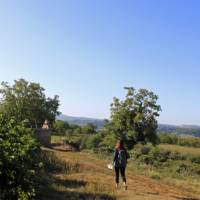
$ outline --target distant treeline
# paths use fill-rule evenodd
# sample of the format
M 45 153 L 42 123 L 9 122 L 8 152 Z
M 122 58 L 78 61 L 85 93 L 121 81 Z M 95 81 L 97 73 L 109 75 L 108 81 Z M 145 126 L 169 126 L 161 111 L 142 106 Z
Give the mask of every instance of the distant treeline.
M 199 149 L 200 145 L 200 138 L 196 137 L 192 137 L 188 136 L 189 137 L 180 136 L 174 133 L 175 134 L 170 134 L 162 133 L 160 134 L 159 135 L 159 142 L 165 144 L 176 144 L 182 146 L 194 147 L 198 147 Z
M 158 133 L 174 133 L 178 135 L 189 135 L 193 136 L 200 137 L 200 126 L 179 126 L 171 125 L 159 124 L 157 129 Z
M 76 125 L 83 126 L 87 124 L 92 124 L 96 126 L 98 128 L 102 128 L 104 126 L 105 122 L 105 120 L 103 119 L 90 118 L 86 117 L 75 117 L 62 114 L 61 113 L 58 117 L 57 115 L 57 119 L 60 120 L 67 122 L 67 123 Z
M 158 133 L 174 133 L 178 135 L 190 135 L 198 137 L 200 137 L 200 126 L 195 126 L 193 125 L 189 126 L 184 125 L 182 126 L 174 125 L 162 124 L 158 124 L 157 134 Z M 73 125 L 73 124 L 76 125 L 83 126 L 88 124 L 92 124 L 99 129 L 100 128 L 102 128 L 105 124 L 105 120 L 103 119 L 99 119 L 83 117 L 74 117 L 61 114 L 56 118 L 59 120 L 65 121 L 70 124 Z

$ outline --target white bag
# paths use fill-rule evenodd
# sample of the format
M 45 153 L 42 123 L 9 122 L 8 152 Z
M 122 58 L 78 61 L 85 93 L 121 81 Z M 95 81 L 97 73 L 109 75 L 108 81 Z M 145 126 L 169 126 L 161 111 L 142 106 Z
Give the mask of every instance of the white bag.
M 113 164 L 111 163 L 107 165 L 108 169 L 114 170 L 113 169 Z

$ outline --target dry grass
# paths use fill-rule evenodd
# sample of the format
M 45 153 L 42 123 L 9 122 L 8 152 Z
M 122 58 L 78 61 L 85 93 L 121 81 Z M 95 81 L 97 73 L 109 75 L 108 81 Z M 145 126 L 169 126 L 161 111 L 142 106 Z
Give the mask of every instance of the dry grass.
M 176 145 L 164 144 L 163 144 L 159 145 L 159 146 L 164 149 L 178 152 L 182 154 L 187 154 L 200 156 L 200 148 L 188 147 Z
M 187 189 L 186 181 L 185 183 L 183 179 L 181 183 L 182 185 L 180 188 L 180 183 L 172 183 L 171 184 L 169 180 L 167 185 L 164 180 L 154 179 L 159 176 L 155 173 L 150 171 L 152 178 L 146 177 L 144 175 L 140 175 L 130 167 L 127 172 L 128 180 L 128 190 L 126 191 L 123 190 L 122 186 L 117 190 L 115 189 L 114 180 L 114 171 L 105 168 L 109 161 L 106 159 L 102 159 L 93 154 L 81 152 L 66 152 L 46 149 L 46 151 L 53 153 L 55 157 L 61 161 L 61 163 L 67 163 L 66 166 L 71 166 L 70 169 L 65 166 L 65 170 L 53 171 L 50 173 L 48 175 L 46 184 L 43 184 L 42 191 L 38 199 L 43 200 L 74 200 L 78 199 L 93 200 L 113 200 L 117 199 L 124 200 L 174 200 L 178 199 L 187 200 L 195 200 L 200 199 L 200 193 L 191 189 Z M 197 184 L 198 188 L 200 186 Z

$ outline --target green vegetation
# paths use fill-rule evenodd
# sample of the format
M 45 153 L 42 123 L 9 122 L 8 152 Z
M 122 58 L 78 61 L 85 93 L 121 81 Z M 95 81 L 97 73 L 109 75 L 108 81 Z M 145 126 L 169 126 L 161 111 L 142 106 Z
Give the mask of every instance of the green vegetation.
M 2 82 L 0 92 L 1 97 L 0 106 L 0 113 L 2 113 L 10 118 L 15 118 L 16 121 L 20 122 L 24 120 L 28 121 L 30 127 L 41 127 L 47 118 L 51 125 L 54 121 L 57 114 L 59 114 L 58 109 L 59 103 L 57 94 L 52 98 L 47 97 L 44 93 L 45 89 L 37 83 L 30 83 L 22 79 L 19 80 L 15 80 L 14 85 L 10 86 L 7 82 Z
M 114 147 L 117 139 L 122 138 L 125 142 L 130 154 L 129 167 L 129 173 L 133 169 L 140 173 L 144 173 L 153 179 L 159 180 L 167 177 L 181 179 L 190 177 L 194 178 L 200 185 L 200 154 L 183 153 L 175 144 L 183 146 L 200 147 L 200 139 L 191 137 L 187 138 L 181 137 L 174 134 L 160 134 L 158 138 L 156 133 L 157 127 L 157 118 L 161 109 L 157 102 L 158 97 L 152 92 L 145 89 L 141 89 L 137 91 L 133 88 L 126 88 L 127 94 L 124 100 L 114 98 L 111 107 L 111 119 L 104 122 L 104 127 L 100 128 L 91 123 L 82 125 L 72 124 L 59 120 L 54 121 L 58 111 L 59 102 L 57 96 L 50 98 L 46 97 L 44 90 L 38 83 L 30 83 L 22 79 L 14 82 L 12 87 L 8 83 L 2 82 L 0 93 L 2 97 L 0 103 L 0 200 L 9 200 L 13 199 L 26 200 L 33 198 L 40 199 L 50 199 L 53 197 L 60 199 L 86 199 L 90 198 L 109 199 L 115 199 L 115 195 L 110 190 L 110 186 L 100 188 L 99 182 L 104 182 L 97 173 L 95 179 L 92 183 L 87 183 L 88 174 L 92 176 L 100 171 L 105 180 L 108 174 L 105 169 L 100 169 L 98 164 L 105 167 L 108 161 L 100 158 L 111 158 Z M 75 156 L 82 161 L 73 160 L 73 162 L 61 159 L 55 156 L 55 151 L 44 149 L 41 151 L 40 145 L 36 142 L 33 136 L 33 128 L 40 127 L 46 118 L 52 126 L 52 141 L 53 145 L 60 145 L 80 153 Z M 69 177 L 72 173 L 73 176 L 85 176 L 84 182 L 69 181 L 65 176 Z M 69 190 L 70 184 L 80 186 L 76 193 Z M 63 174 L 66 184 L 55 175 Z M 46 190 L 50 191 L 49 192 L 50 197 L 42 192 Z M 84 160 L 81 156 L 85 156 L 88 160 Z M 85 170 L 82 175 L 80 170 Z M 54 193 L 57 189 L 61 192 Z M 62 196 L 61 191 L 65 191 Z M 76 155 L 71 154 L 72 157 Z
M 159 124 L 158 129 L 158 133 L 167 133 L 171 134 L 172 133 L 178 135 L 188 135 L 198 137 L 200 136 L 200 126 L 190 125 L 183 125 L 181 126 L 173 125 Z
M 119 190 L 115 189 L 114 179 L 112 170 L 108 170 L 106 166 L 112 159 L 112 155 L 109 155 L 108 152 L 86 150 L 78 152 L 70 152 L 47 150 L 52 152 L 53 159 L 48 152 L 47 157 L 51 162 L 47 162 L 47 167 L 50 166 L 58 165 L 55 170 L 53 169 L 49 170 L 51 173 L 40 177 L 46 177 L 47 181 L 41 185 L 41 192 L 38 199 L 43 200 L 51 200 L 56 199 L 60 200 L 69 199 L 103 199 L 101 200 L 110 199 L 125 199 L 130 200 L 135 199 L 139 200 L 144 199 L 154 200 L 155 198 L 160 200 L 173 199 L 199 199 L 200 193 L 199 187 L 200 183 L 199 175 L 197 175 L 193 172 L 189 173 L 190 167 L 186 171 L 182 170 L 184 165 L 175 166 L 178 162 L 186 162 L 191 163 L 190 159 L 186 157 L 182 161 L 179 157 L 177 163 L 175 160 L 175 151 L 171 152 L 173 160 L 171 161 L 174 165 L 170 164 L 168 167 L 165 163 L 170 162 L 170 159 L 164 160 L 157 159 L 157 163 L 153 164 L 146 164 L 132 155 L 128 162 L 127 174 L 128 180 L 128 192 L 124 192 L 120 186 Z M 141 148 L 143 153 L 150 151 L 148 154 L 153 154 L 154 158 L 157 155 L 163 154 L 163 150 L 159 148 L 158 150 L 154 149 L 155 147 L 149 144 L 145 145 L 137 144 L 134 151 L 140 153 Z M 177 155 L 181 156 L 183 155 L 179 154 Z
M 200 145 L 200 138 L 194 137 L 188 136 L 190 137 L 183 136 L 179 136 L 175 134 L 167 134 L 161 133 L 163 134 L 159 134 L 159 139 L 160 143 L 165 144 L 176 144 L 182 146 L 194 147 L 198 147 L 199 149 Z
M 56 135 L 65 135 L 67 130 L 68 131 L 70 131 L 68 130 L 72 128 L 70 126 L 67 122 L 60 120 L 56 120 L 53 125 L 53 131 L 55 132 L 52 132 Z
M 56 121 L 54 125 L 55 130 L 54 134 L 61 135 L 66 135 L 65 139 L 66 139 L 68 143 L 74 143 L 76 147 L 79 146 L 79 149 L 89 148 L 90 149 L 102 148 L 113 149 L 117 139 L 122 138 L 125 142 L 126 146 L 131 150 L 135 144 L 140 143 L 145 143 L 150 142 L 155 144 L 159 141 L 156 134 L 157 124 L 156 116 L 157 118 L 161 109 L 157 102 L 158 97 L 152 92 L 145 89 L 139 89 L 137 92 L 134 88 L 130 87 L 131 88 L 124 88 L 127 90 L 127 94 L 125 100 L 121 101 L 115 97 L 111 106 L 111 121 L 106 120 L 102 129 L 97 129 L 97 127 L 90 123 L 83 126 L 73 125 L 67 125 L 60 120 Z
M 146 171 L 148 176 L 149 171 L 150 172 L 155 173 L 157 178 L 167 178 L 180 178 L 185 179 L 191 177 L 198 179 L 199 184 L 200 182 L 200 154 L 194 154 L 182 151 L 177 151 L 176 146 L 172 149 L 168 148 L 171 146 L 164 147 L 163 145 L 155 147 L 149 144 L 150 145 L 144 145 L 138 144 L 140 145 L 136 145 L 134 149 L 130 152 L 130 154 L 132 158 L 131 160 L 138 169 Z
M 139 142 L 145 143 L 150 142 L 154 144 L 157 142 L 157 134 L 156 136 L 157 122 L 156 117 L 158 117 L 161 109 L 159 105 L 157 105 L 157 101 L 158 97 L 152 92 L 145 89 L 139 89 L 137 92 L 134 88 L 130 87 L 131 88 L 124 88 L 127 90 L 127 94 L 125 100 L 123 101 L 115 97 L 111 106 L 111 121 L 106 124 L 105 127 L 107 130 L 108 134 L 112 134 L 116 138 L 122 138 L 129 149 L 132 149 L 135 144 Z
M 0 171 L 0 200 L 10 200 L 14 199 L 25 200 L 31 199 L 37 192 L 35 189 L 37 185 L 37 173 L 43 165 L 40 158 L 40 147 L 33 137 L 33 127 L 41 126 L 46 118 L 51 123 L 53 123 L 56 115 L 59 104 L 58 100 L 58 96 L 56 96 L 52 99 L 45 96 L 43 88 L 37 83 L 29 83 L 23 79 L 16 80 L 12 86 L 5 82 L 1 83 L 0 93 L 1 97 L 0 102 Z
M 56 120 L 53 125 L 53 135 L 61 135 L 63 136 L 77 134 L 82 134 L 82 135 L 86 134 L 90 135 L 92 134 L 96 134 L 97 132 L 97 127 L 94 125 L 90 123 L 87 124 L 83 126 L 81 126 L 74 124 L 68 124 L 67 122 L 60 120 Z
M 36 169 L 39 168 L 39 164 L 36 159 L 37 155 L 40 151 L 39 146 L 35 140 L 33 139 L 31 130 L 26 127 L 24 123 L 18 123 L 13 119 L 9 119 L 4 116 L 0 115 L 0 153 L 1 151 L 0 158 L 0 199 L 4 200 L 17 199 L 25 200 L 35 195 L 34 185 Z

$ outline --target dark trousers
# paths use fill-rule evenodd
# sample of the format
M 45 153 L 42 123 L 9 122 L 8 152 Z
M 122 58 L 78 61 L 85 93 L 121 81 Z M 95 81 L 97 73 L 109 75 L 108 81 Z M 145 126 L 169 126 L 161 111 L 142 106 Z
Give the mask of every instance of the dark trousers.
M 126 182 L 125 169 L 125 167 L 115 167 L 115 179 L 116 183 L 119 183 L 119 171 L 121 175 L 121 176 L 123 180 L 123 182 Z

